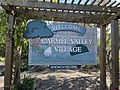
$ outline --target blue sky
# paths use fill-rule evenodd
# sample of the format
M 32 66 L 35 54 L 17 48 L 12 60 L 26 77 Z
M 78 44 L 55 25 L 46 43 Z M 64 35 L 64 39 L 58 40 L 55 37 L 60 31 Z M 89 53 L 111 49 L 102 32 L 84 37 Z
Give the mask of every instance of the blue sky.
M 83 4 L 88 0 L 82 0 L 81 4 Z M 74 0 L 75 5 L 79 0 Z M 73 0 L 67 0 L 67 3 L 69 3 Z M 60 0 L 61 4 L 62 3 L 66 0 Z M 120 0 L 112 0 L 110 1 L 115 1 L 120 2 Z M 89 0 L 88 4 L 93 1 L 94 0 Z M 97 0 L 99 1 L 101 0 Z
M 81 4 L 83 4 L 88 0 L 82 0 Z M 79 0 L 74 0 L 74 4 L 78 3 Z M 64 3 L 65 0 L 60 0 L 60 3 Z M 67 0 L 67 3 L 69 3 L 73 0 Z M 120 0 L 112 0 L 110 1 L 115 1 L 120 2 Z M 89 0 L 88 4 L 93 1 L 94 0 Z M 51 0 L 47 0 L 45 1 L 49 1 Z M 101 0 L 97 0 L 99 1 Z M 54 1 L 55 0 L 53 0 L 53 1 Z M 58 0 L 56 0 L 56 1 L 57 1 Z M 105 1 L 106 0 L 104 0 L 104 1 Z

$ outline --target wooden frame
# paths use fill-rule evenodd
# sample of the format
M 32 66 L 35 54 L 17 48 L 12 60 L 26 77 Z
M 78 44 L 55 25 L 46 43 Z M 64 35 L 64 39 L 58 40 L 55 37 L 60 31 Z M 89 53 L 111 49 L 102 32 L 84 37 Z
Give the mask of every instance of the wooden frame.
M 54 2 L 51 0 L 48 2 L 44 0 L 40 1 L 24 0 L 1 0 L 0 3 L 1 6 L 5 9 L 8 14 L 9 18 L 8 19 L 9 23 L 8 24 L 8 30 L 11 31 L 13 30 L 14 21 L 13 16 L 11 13 L 11 12 L 15 12 L 16 17 L 19 17 L 20 14 L 24 14 L 27 19 L 33 19 L 52 20 L 66 22 L 85 23 L 89 23 L 96 24 L 99 26 L 101 26 L 101 56 L 100 54 L 101 60 L 101 68 L 100 66 L 101 73 L 101 77 L 100 75 L 101 81 L 101 90 L 105 90 L 106 88 L 106 66 L 104 62 L 106 61 L 106 53 L 105 46 L 106 48 L 105 40 L 106 34 L 105 26 L 111 22 L 112 20 L 112 89 L 110 90 L 114 90 L 114 89 L 118 90 L 118 84 L 119 68 L 118 70 L 119 65 L 118 60 L 119 60 L 118 47 L 118 21 L 116 20 L 120 19 L 120 2 L 113 1 L 109 0 L 108 1 L 104 3 L 104 0 L 101 0 L 101 1 L 97 3 L 97 0 L 93 0 L 91 3 L 90 0 L 86 0 L 83 4 L 82 2 L 81 4 L 82 0 L 79 0 L 76 2 L 73 0 L 72 1 L 68 3 L 67 0 L 63 1 L 65 2 L 60 2 L 60 0 L 59 0 L 56 2 Z M 11 84 L 11 78 L 12 60 L 12 48 L 13 50 L 12 43 L 12 38 L 11 40 L 8 36 L 13 35 L 9 33 L 7 35 L 6 50 L 5 74 L 5 90 L 10 90 Z
M 111 47 L 112 49 L 111 48 L 112 54 L 112 81 L 111 90 L 119 90 L 119 43 L 118 45 L 119 39 L 118 26 L 118 22 L 117 18 L 111 21 L 111 34 L 112 32 L 111 36 L 112 38 L 111 43 Z
M 119 16 L 120 9 L 119 4 L 120 6 L 120 3 L 112 2 L 110 1 L 112 0 L 107 0 L 109 1 L 103 4 L 104 0 L 102 0 L 98 3 L 95 2 L 98 0 L 93 0 L 93 2 L 91 2 L 88 0 L 83 4 L 81 4 L 82 0 L 77 0 L 79 1 L 75 3 L 74 4 L 75 0 L 72 0 L 72 2 L 67 3 L 67 0 L 64 1 L 66 2 L 59 2 L 59 0 L 56 2 L 52 2 L 52 0 L 50 2 L 44 1 L 46 0 L 40 1 L 24 0 L 26 1 L 19 0 L 13 1 L 15 0 L 2 0 L 0 3 L 8 12 L 10 10 L 8 9 L 13 9 L 16 13 L 17 15 L 22 14 L 26 14 L 26 17 L 30 19 L 30 18 L 35 19 L 53 20 L 53 17 L 55 21 L 69 22 L 84 23 L 82 22 L 97 24 L 101 25 L 102 24 L 104 25 L 110 23 L 110 22 L 116 15 Z M 87 3 L 90 2 L 89 4 Z M 34 15 L 33 13 L 34 11 Z M 36 13 L 38 14 L 35 14 Z M 119 14 L 116 14 L 117 13 Z
M 79 11 L 83 11 L 98 12 L 110 12 L 115 13 L 119 11 L 120 11 L 120 8 L 112 7 L 106 6 L 108 7 L 104 6 L 92 5 L 87 5 L 87 3 L 83 5 L 81 4 L 75 4 L 61 3 L 57 3 L 43 2 L 37 1 L 39 2 L 26 1 L 28 0 L 24 1 L 20 0 L 21 1 L 16 1 L 12 0 L 11 2 L 7 2 L 7 0 L 6 1 L 5 3 L 8 3 L 13 6 L 18 7 L 34 8 L 36 8 L 48 9 L 63 10 L 68 10 Z
M 101 82 L 100 86 L 100 90 L 106 90 L 106 25 L 102 25 L 104 26 L 101 26 L 100 37 L 100 73 L 101 71 L 100 76 Z
M 14 14 L 13 13 L 9 13 L 8 18 L 8 31 L 6 37 L 6 51 L 5 58 L 6 56 L 5 63 L 5 72 L 4 85 L 4 89 L 6 90 L 10 90 L 11 88 L 12 75 L 12 71 L 13 59 L 13 33 L 14 19 Z

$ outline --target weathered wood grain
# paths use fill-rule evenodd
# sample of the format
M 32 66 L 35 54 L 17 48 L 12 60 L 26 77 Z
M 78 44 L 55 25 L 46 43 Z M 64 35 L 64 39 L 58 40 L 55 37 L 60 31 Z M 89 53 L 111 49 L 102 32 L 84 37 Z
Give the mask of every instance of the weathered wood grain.
M 102 25 L 104 26 L 101 26 L 100 37 L 100 73 L 101 71 L 100 76 L 101 82 L 100 86 L 100 90 L 106 90 L 106 25 Z
M 119 40 L 118 25 L 118 20 L 116 19 L 114 20 L 112 20 L 111 25 L 111 38 L 112 36 L 111 40 L 111 44 L 112 58 L 112 81 L 111 90 L 119 90 L 119 43 L 118 45 Z
M 8 31 L 6 37 L 6 48 L 5 59 L 6 57 L 5 62 L 5 70 L 4 85 L 4 90 L 11 90 L 11 85 L 12 81 L 11 83 L 12 79 L 12 71 L 13 57 L 13 33 L 12 35 L 13 31 L 14 19 L 14 15 L 13 14 L 9 14 L 8 17 Z
M 119 6 L 118 8 L 114 7 L 101 6 L 95 5 L 91 5 L 93 6 L 89 5 L 75 4 L 70 4 L 66 3 L 68 4 L 62 3 L 57 3 L 43 2 L 38 1 L 40 2 L 25 1 L 27 0 L 23 1 L 25 0 L 9 0 L 11 1 L 7 0 L 2 0 L 1 2 L 0 0 L 0 4 L 7 4 L 7 3 L 14 6 L 19 7 L 25 7 L 29 8 L 27 7 L 34 8 L 39 8 L 50 9 L 65 10 L 84 11 L 99 12 L 108 12 L 115 13 L 119 11 L 120 11 L 120 10 Z

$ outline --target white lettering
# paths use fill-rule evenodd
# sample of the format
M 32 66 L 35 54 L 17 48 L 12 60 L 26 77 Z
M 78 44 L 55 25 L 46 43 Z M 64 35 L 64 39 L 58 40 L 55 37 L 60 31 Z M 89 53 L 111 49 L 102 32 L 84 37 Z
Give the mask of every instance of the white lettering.
M 82 52 L 81 47 L 72 47 L 68 46 L 64 47 L 60 46 L 62 47 L 54 47 L 55 51 L 58 52 Z
M 43 38 L 42 40 L 41 38 L 41 43 L 46 44 L 92 44 L 92 40 L 90 39 L 73 39 L 59 38 Z
M 91 39 L 70 39 L 71 43 L 74 44 L 92 44 L 92 43 Z
M 67 29 L 71 29 L 79 31 L 81 27 L 76 25 L 68 24 L 63 25 L 65 24 L 59 24 L 57 25 L 52 25 L 52 29 L 55 30 L 60 30 Z
M 68 44 L 68 43 L 67 39 L 61 38 L 63 39 L 57 38 L 43 38 L 41 41 L 41 43 L 46 44 Z

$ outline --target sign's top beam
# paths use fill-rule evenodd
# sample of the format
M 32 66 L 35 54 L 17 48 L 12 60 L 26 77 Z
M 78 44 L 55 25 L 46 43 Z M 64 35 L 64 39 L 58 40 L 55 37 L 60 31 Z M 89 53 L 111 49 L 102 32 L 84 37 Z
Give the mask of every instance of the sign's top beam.
M 113 7 L 105 6 L 99 5 L 101 6 L 96 5 L 92 5 L 82 4 L 77 4 L 63 3 L 57 3 L 43 2 L 40 1 L 36 2 L 24 0 L 25 1 L 21 0 L 2 0 L 1 2 L 0 0 L 0 4 L 9 4 L 16 7 L 20 7 L 33 8 L 38 8 L 49 9 L 64 10 L 69 10 L 78 11 L 82 11 L 97 12 L 106 12 L 115 13 L 119 11 L 120 11 L 120 8 L 118 7 Z
M 54 0 L 46 1 L 48 0 L 1 0 L 0 3 L 0 4 L 6 11 L 8 14 L 11 11 L 15 11 L 15 13 L 24 14 L 28 15 L 27 16 L 27 18 L 32 18 L 37 19 L 37 18 L 41 19 L 48 20 L 51 18 L 54 18 L 54 20 L 61 21 L 76 22 L 93 23 L 97 24 L 100 23 L 102 24 L 105 21 L 109 19 L 109 17 L 113 16 L 120 11 L 120 2 L 116 2 L 109 0 L 105 2 L 104 0 L 98 1 L 100 0 L 92 0 L 94 1 L 86 0 L 87 1 L 79 0 L 74 0 L 68 1 L 70 0 L 64 0 L 64 2 L 61 2 L 61 0 L 57 0 L 55 3 Z M 22 10 L 19 10 L 20 9 Z M 25 13 L 22 13 L 23 12 Z M 36 13 L 38 14 L 35 14 Z M 120 15 L 119 16 L 120 18 Z

